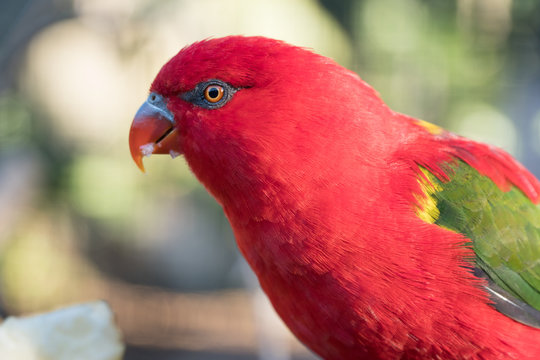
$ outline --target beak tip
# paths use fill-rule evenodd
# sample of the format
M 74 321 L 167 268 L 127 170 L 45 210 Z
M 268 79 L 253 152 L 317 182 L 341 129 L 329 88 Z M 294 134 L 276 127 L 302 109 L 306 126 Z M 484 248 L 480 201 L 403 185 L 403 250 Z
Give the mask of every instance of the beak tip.
M 138 168 L 140 169 L 142 173 L 146 173 L 142 160 L 141 159 L 140 163 L 137 163 Z
M 145 173 L 145 170 L 143 162 L 143 158 L 142 154 L 133 154 L 132 152 L 132 157 L 135 163 L 140 170 L 144 173 Z

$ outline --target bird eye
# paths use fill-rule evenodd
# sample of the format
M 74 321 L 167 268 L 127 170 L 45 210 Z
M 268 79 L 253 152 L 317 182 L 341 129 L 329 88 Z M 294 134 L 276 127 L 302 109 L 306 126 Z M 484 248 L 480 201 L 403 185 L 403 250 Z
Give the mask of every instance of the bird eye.
M 224 90 L 222 86 L 213 84 L 214 85 L 209 85 L 205 88 L 204 93 L 204 99 L 211 103 L 216 103 L 220 101 L 223 98 L 224 94 Z
M 197 106 L 207 109 L 216 109 L 220 108 L 230 101 L 234 95 L 239 89 L 235 88 L 229 84 L 219 79 L 210 79 L 196 85 L 194 89 L 178 95 L 184 100 L 190 102 Z

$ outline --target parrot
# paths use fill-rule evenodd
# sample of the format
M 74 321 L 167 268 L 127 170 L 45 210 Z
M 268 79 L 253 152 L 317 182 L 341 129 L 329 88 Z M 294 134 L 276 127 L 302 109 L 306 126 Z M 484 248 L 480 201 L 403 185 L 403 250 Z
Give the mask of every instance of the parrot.
M 143 158 L 155 154 L 182 155 L 194 175 L 220 205 L 231 225 L 238 248 L 258 278 L 260 284 L 281 319 L 303 344 L 324 359 L 540 359 L 540 182 L 527 169 L 504 150 L 460 136 L 434 124 L 393 111 L 383 101 L 378 93 L 354 72 L 309 49 L 262 36 L 233 35 L 201 40 L 180 50 L 160 70 L 150 86 L 148 97 L 135 114 L 129 133 L 130 155 L 144 173 Z

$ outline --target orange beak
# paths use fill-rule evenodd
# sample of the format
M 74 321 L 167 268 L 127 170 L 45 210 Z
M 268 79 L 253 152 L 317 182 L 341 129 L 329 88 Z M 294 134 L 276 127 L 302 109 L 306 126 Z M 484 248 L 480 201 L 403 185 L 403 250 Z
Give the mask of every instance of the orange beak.
M 174 116 L 167 108 L 165 99 L 160 95 L 155 93 L 151 93 L 148 98 L 137 111 L 130 129 L 129 144 L 132 158 L 140 169 L 144 172 L 143 157 L 153 154 L 169 154 L 174 158 L 182 153 L 180 140 L 176 126 Z

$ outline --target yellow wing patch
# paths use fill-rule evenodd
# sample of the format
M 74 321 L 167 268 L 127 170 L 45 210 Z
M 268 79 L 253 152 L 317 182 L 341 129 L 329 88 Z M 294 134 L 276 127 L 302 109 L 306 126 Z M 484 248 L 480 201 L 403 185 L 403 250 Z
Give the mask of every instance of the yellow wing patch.
M 430 133 L 434 135 L 438 135 L 444 132 L 444 129 L 436 125 L 423 120 L 418 120 L 417 118 L 418 125 L 419 125 L 425 129 Z
M 422 220 L 428 223 L 434 223 L 438 218 L 440 214 L 437 204 L 436 198 L 432 195 L 441 190 L 440 186 L 434 181 L 435 177 L 424 168 L 420 167 L 422 173 L 417 180 L 421 188 L 422 192 L 421 194 L 416 194 L 415 196 L 418 205 L 416 211 L 417 216 Z

